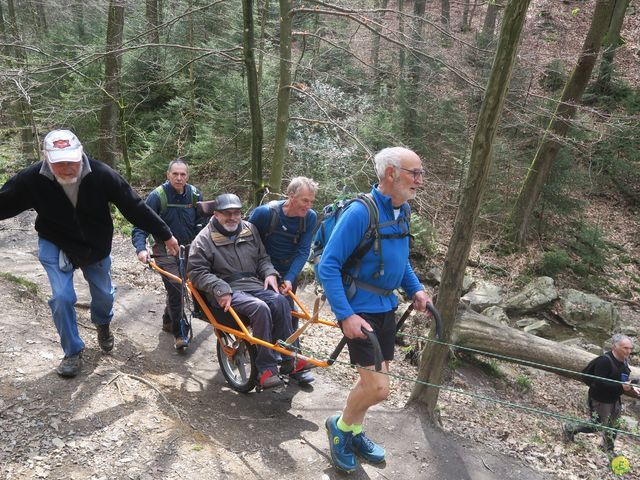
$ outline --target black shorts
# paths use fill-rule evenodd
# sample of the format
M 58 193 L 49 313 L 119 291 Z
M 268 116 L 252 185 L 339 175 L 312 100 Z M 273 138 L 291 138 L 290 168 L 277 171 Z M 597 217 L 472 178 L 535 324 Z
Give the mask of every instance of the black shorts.
M 396 332 L 395 313 L 395 309 L 390 311 L 382 313 L 359 313 L 358 315 L 365 319 L 369 324 L 373 330 L 380 344 L 383 360 L 390 361 L 394 359 L 395 338 Z M 350 362 L 359 366 L 373 366 L 375 363 L 375 359 L 373 346 L 368 339 L 347 339 L 347 343 L 349 350 Z

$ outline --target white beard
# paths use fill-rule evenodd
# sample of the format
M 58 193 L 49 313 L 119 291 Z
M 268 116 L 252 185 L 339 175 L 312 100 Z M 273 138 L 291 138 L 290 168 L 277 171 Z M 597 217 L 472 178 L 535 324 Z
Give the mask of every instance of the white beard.
M 225 224 L 222 224 L 222 226 L 227 232 L 232 233 L 236 231 L 239 225 L 240 224 L 237 224 L 233 227 L 229 227 Z
M 54 175 L 58 183 L 62 185 L 70 185 L 78 182 L 79 178 L 79 176 L 69 179 L 64 179 Z

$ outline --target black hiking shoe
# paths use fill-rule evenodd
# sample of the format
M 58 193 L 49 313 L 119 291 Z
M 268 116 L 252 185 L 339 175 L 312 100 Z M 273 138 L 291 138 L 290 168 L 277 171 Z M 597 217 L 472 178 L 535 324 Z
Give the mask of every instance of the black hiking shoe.
M 57 374 L 62 377 L 67 378 L 71 378 L 76 376 L 80 372 L 82 360 L 82 351 L 70 356 L 64 358 L 56 369 Z
M 113 349 L 114 343 L 114 337 L 110 331 L 110 325 L 108 324 L 96 325 L 98 341 L 100 348 L 105 352 L 109 352 Z

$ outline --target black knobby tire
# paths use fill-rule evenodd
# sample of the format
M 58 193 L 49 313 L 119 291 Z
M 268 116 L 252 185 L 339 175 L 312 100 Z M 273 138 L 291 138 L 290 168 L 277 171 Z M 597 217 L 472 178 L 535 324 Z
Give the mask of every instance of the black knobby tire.
M 231 334 L 224 332 L 220 332 L 220 337 L 225 347 L 231 347 L 235 349 L 235 353 L 231 358 L 226 354 L 220 341 L 217 342 L 217 354 L 218 360 L 222 373 L 226 380 L 233 389 L 241 393 L 247 393 L 254 389 L 257 384 L 258 371 L 255 363 L 256 355 L 256 346 L 251 344 L 245 340 L 237 339 Z

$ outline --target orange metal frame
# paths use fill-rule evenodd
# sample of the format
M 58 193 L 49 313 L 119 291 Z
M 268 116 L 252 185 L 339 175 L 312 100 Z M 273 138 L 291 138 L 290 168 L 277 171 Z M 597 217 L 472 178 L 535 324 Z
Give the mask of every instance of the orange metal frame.
M 238 316 L 231 306 L 228 311 L 237 324 L 238 329 L 224 325 L 218 322 L 210 309 L 208 304 L 188 278 L 186 281 L 186 287 L 189 292 L 198 303 L 207 318 L 206 319 L 213 327 L 219 342 L 227 354 L 231 357 L 235 354 L 235 350 L 225 347 L 220 336 L 219 331 L 230 333 L 239 339 L 245 340 L 251 344 L 260 345 L 274 350 L 284 355 L 291 356 L 296 356 L 303 359 L 317 367 L 327 367 L 331 364 L 325 360 L 319 360 L 286 349 L 276 344 L 271 343 L 253 336 Z M 306 321 L 291 336 L 297 338 L 311 324 L 319 324 L 334 327 L 338 327 L 337 323 L 318 318 L 317 312 L 312 316 L 293 292 L 289 292 L 289 294 L 301 311 L 292 311 L 292 315 Z M 181 278 L 166 271 L 157 265 L 152 259 L 149 263 L 150 268 L 178 283 L 183 283 Z

